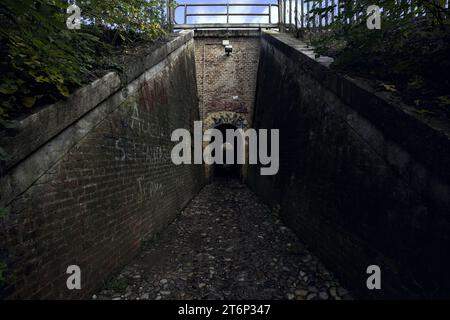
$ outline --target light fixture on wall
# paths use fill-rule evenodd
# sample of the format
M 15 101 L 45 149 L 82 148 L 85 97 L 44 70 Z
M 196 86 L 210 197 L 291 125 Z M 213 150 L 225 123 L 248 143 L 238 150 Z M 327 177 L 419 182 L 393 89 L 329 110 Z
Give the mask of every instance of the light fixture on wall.
M 223 40 L 222 43 L 225 49 L 225 53 L 229 56 L 232 51 L 233 51 L 232 44 L 231 46 L 229 40 Z

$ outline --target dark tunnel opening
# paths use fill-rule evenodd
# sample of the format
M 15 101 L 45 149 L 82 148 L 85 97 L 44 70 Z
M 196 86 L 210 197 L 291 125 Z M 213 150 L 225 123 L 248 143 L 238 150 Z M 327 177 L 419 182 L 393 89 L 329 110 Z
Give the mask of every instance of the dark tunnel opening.
M 223 154 L 224 164 L 219 164 L 217 163 L 212 166 L 212 174 L 211 176 L 213 181 L 218 180 L 237 180 L 241 181 L 242 175 L 242 165 L 237 164 L 237 152 L 235 147 L 232 147 L 236 145 L 236 137 L 232 145 L 226 142 L 226 129 L 236 130 L 237 128 L 236 126 L 229 124 L 221 124 L 214 128 L 220 130 L 224 138 L 224 142 L 222 150 Z M 233 164 L 226 163 L 226 153 L 228 148 L 233 148 L 234 159 Z

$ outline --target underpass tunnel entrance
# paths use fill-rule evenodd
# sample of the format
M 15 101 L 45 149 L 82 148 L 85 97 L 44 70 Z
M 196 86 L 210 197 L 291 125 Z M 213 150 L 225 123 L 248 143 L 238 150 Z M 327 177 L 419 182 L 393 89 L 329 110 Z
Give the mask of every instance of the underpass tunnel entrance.
M 223 153 L 223 164 L 219 164 L 217 163 L 212 166 L 212 170 L 211 175 L 213 180 L 218 178 L 223 179 L 237 179 L 241 180 L 242 176 L 242 165 L 237 163 L 238 157 L 236 148 L 237 144 L 236 137 L 232 143 L 226 141 L 226 129 L 236 130 L 238 128 L 231 124 L 222 124 L 215 127 L 215 129 L 221 131 L 224 141 L 221 152 Z M 233 156 L 233 163 L 227 163 L 226 159 L 227 152 L 232 152 Z
M 222 139 L 220 148 L 213 148 L 214 152 L 210 155 L 215 157 L 215 152 L 222 152 L 223 159 L 226 160 L 227 151 L 231 156 L 232 153 L 233 163 L 217 164 L 205 165 L 205 173 L 208 181 L 213 182 L 215 178 L 221 177 L 238 179 L 242 184 L 246 179 L 246 174 L 248 166 L 243 164 L 238 164 L 238 149 L 240 146 L 242 152 L 241 156 L 240 163 L 247 163 L 247 156 L 248 151 L 246 142 L 238 141 L 235 130 L 239 129 L 246 131 L 250 126 L 246 114 L 225 110 L 209 113 L 203 122 L 203 128 L 204 132 L 209 129 L 215 129 L 219 131 Z M 226 143 L 227 130 L 233 131 L 235 138 L 231 143 Z M 214 141 L 202 143 L 204 148 L 205 148 Z M 211 139 L 215 139 L 214 135 Z

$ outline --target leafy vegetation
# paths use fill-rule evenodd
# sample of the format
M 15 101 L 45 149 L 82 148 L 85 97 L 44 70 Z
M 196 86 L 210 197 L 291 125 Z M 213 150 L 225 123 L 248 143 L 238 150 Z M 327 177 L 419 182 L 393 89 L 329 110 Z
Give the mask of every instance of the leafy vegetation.
M 68 96 L 72 90 L 87 81 L 95 69 L 107 66 L 107 57 L 112 49 L 129 45 L 138 40 L 153 40 L 164 34 L 164 0 L 94 0 L 78 1 L 77 5 L 81 8 L 82 26 L 80 30 L 71 30 L 66 27 L 68 1 L 60 0 L 2 0 L 0 6 L 0 129 L 14 126 L 12 119 L 31 108 L 52 102 Z
M 419 110 L 442 113 L 448 116 L 450 112 L 450 33 L 449 10 L 444 7 L 445 0 L 417 0 L 412 2 L 416 5 L 411 9 L 411 1 L 381 0 L 359 0 L 357 1 L 341 1 L 342 9 L 330 26 L 320 32 L 312 32 L 306 37 L 317 50 L 318 54 L 334 56 L 335 60 L 333 67 L 344 72 L 363 77 L 376 80 L 382 90 L 393 91 L 398 91 L 408 102 L 417 106 Z M 367 7 L 376 4 L 382 9 L 381 29 L 370 30 L 366 25 Z M 338 11 L 336 7 L 331 5 L 319 9 L 319 3 L 324 1 L 310 0 L 316 7 L 311 14 L 316 17 L 324 17 Z

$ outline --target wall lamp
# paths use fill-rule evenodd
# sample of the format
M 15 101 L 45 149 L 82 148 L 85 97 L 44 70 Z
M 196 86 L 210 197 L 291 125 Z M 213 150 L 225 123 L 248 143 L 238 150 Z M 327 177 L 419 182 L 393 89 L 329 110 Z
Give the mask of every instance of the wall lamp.
M 231 44 L 230 46 L 229 40 L 223 40 L 222 43 L 225 49 L 225 52 L 228 56 L 232 53 L 233 49 Z

